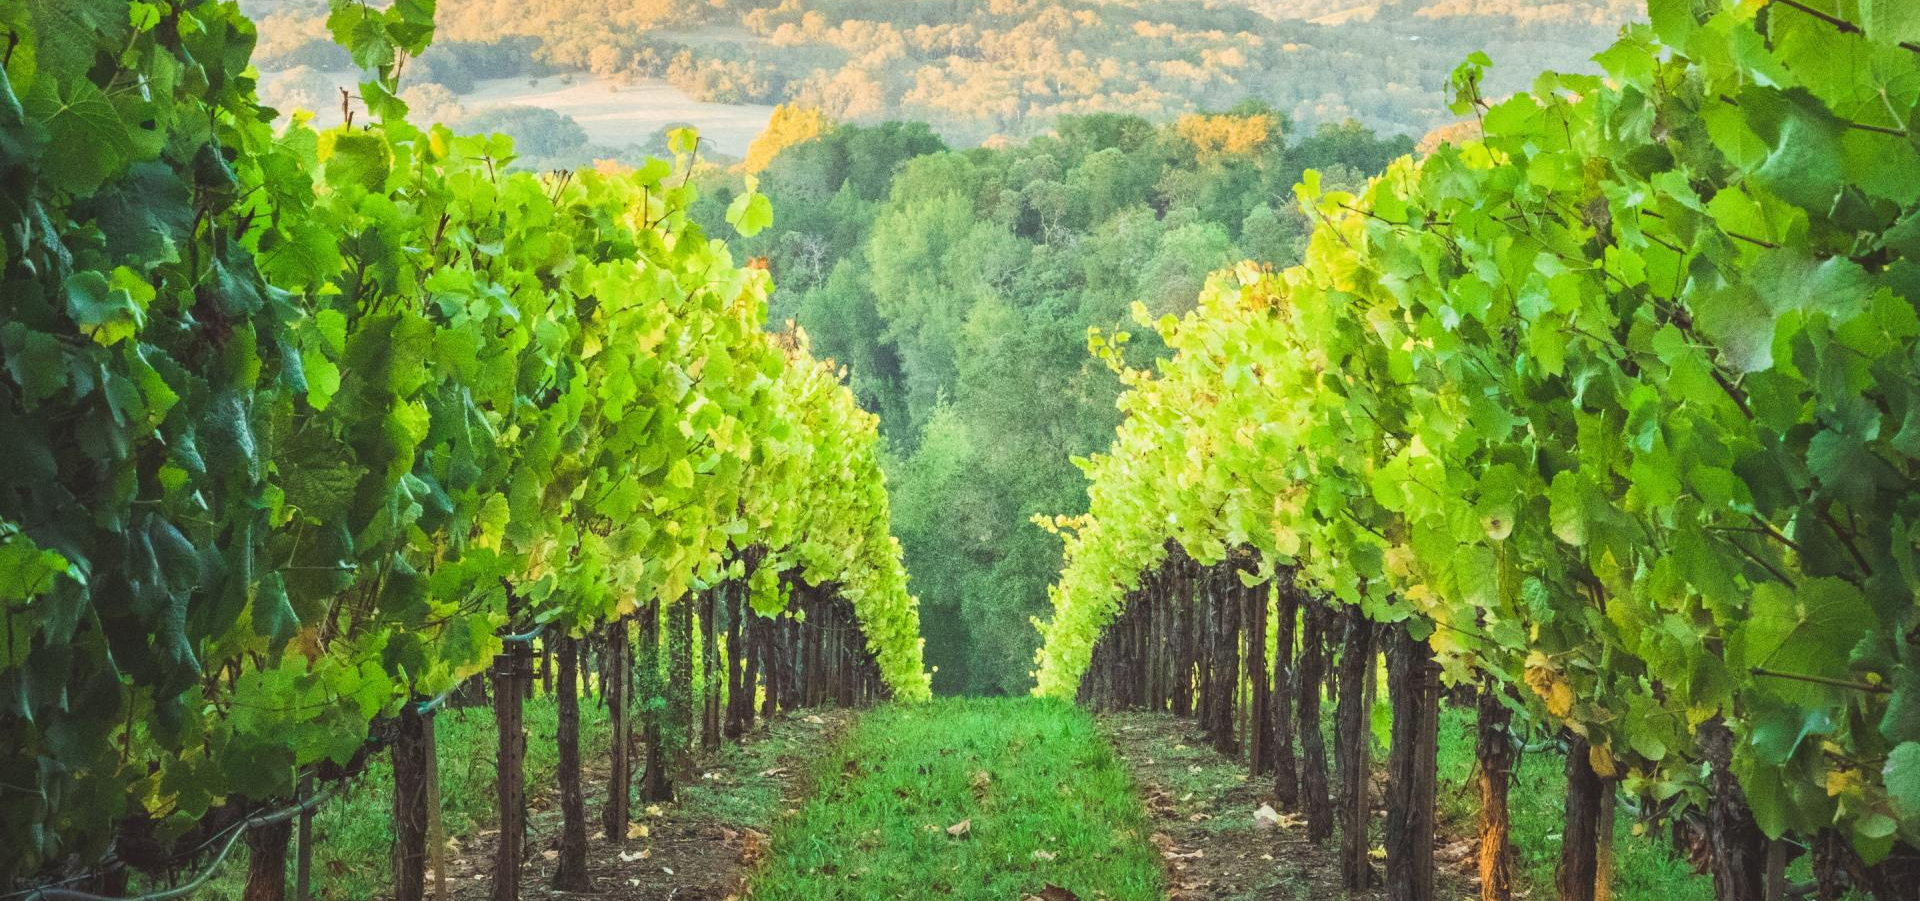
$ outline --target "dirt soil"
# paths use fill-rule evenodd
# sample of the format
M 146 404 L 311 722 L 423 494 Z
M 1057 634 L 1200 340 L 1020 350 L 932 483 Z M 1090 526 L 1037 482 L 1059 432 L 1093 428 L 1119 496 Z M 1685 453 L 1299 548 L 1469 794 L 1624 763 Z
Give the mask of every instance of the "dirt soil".
M 750 875 L 767 850 L 767 837 L 775 821 L 793 813 L 808 791 L 807 774 L 857 716 L 852 711 L 820 710 L 783 715 L 757 729 L 741 743 L 702 761 L 692 778 L 682 780 L 677 802 L 663 805 L 635 804 L 629 835 L 612 842 L 600 831 L 599 818 L 606 791 L 605 761 L 591 758 L 583 763 L 589 830 L 588 864 L 594 887 L 591 893 L 559 892 L 550 887 L 561 831 L 557 785 L 529 786 L 529 837 L 520 897 L 524 899 L 593 898 L 608 901 L 723 901 L 740 898 Z M 464 844 L 455 839 L 448 842 L 448 892 L 453 901 L 484 901 L 491 898 L 493 854 L 499 832 L 488 829 Z M 434 898 L 433 874 L 429 871 L 427 897 Z
M 1249 778 L 1244 763 L 1225 758 L 1211 749 L 1193 721 L 1165 714 L 1132 712 L 1103 714 L 1098 718 L 1125 766 L 1140 786 L 1154 829 L 1151 840 L 1161 850 L 1170 901 L 1322 901 L 1333 898 L 1385 899 L 1385 891 L 1377 886 L 1385 860 L 1375 859 L 1376 889 L 1349 896 L 1342 887 L 1335 839 L 1319 847 L 1307 841 L 1304 820 L 1288 811 L 1277 811 L 1269 777 Z M 1471 844 L 1450 836 L 1436 838 L 1437 896 L 1444 898 L 1474 898 L 1478 891 L 1461 872 L 1472 867 Z M 1377 782 L 1372 789 L 1377 800 L 1382 786 Z M 1375 857 L 1384 857 L 1375 838 Z M 1271 815 L 1255 816 L 1265 806 Z M 1381 815 L 1376 808 L 1375 835 Z

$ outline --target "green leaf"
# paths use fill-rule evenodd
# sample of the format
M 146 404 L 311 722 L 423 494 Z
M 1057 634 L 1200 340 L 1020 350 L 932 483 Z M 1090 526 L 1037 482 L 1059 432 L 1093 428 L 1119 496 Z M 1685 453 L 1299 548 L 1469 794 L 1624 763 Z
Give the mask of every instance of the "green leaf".
M 1578 546 L 1585 544 L 1588 536 L 1588 523 L 1590 519 L 1585 488 L 1576 472 L 1569 470 L 1556 474 L 1549 489 L 1550 519 L 1554 535 L 1567 544 Z
M 670 468 L 666 481 L 672 487 L 683 490 L 691 489 L 695 482 L 695 476 L 691 464 L 683 458 L 674 462 Z
M 1920 742 L 1920 673 L 1910 667 L 1902 666 L 1895 669 L 1891 681 L 1893 689 L 1889 697 L 1887 709 L 1880 723 L 1880 729 L 1883 736 L 1891 742 Z
M 334 134 L 330 152 L 325 157 L 324 177 L 327 184 L 337 189 L 355 189 L 368 193 L 382 193 L 392 164 L 391 149 L 381 135 L 370 132 L 341 132 Z
M 236 391 L 226 391 L 216 396 L 208 405 L 198 425 L 199 447 L 211 473 L 244 478 L 250 480 L 257 477 L 260 464 L 258 449 L 250 422 L 247 397 Z
M 1735 756 L 1735 773 L 1757 824 L 1766 835 L 1776 837 L 1785 834 L 1790 827 L 1794 814 L 1792 802 L 1780 768 L 1762 765 L 1756 761 Z
M 333 355 L 345 354 L 347 321 L 344 314 L 335 309 L 324 309 L 317 312 L 314 317 L 315 327 L 326 342 L 326 346 Z
M 39 78 L 26 98 L 26 112 L 45 126 L 50 147 L 58 149 L 41 157 L 42 170 L 53 186 L 79 196 L 89 196 L 128 163 L 133 146 L 128 126 L 102 90 L 83 77 L 64 84 L 51 77 Z
M 1662 42 L 1675 49 L 1685 49 L 1687 41 L 1698 28 L 1694 0 L 1649 0 L 1647 8 L 1650 21 Z
M 1755 289 L 1748 282 L 1741 281 L 1696 294 L 1690 301 L 1699 331 L 1714 341 L 1724 363 L 1738 372 L 1750 373 L 1768 369 L 1773 365 L 1773 344 L 1776 316 Z
M 739 194 L 729 206 L 726 215 L 727 221 L 743 236 L 752 237 L 773 223 L 773 212 L 771 203 L 767 197 L 757 192 Z
M 338 237 L 319 222 L 295 222 L 285 234 L 275 233 L 272 242 L 262 241 L 261 269 L 275 284 L 290 289 L 320 284 L 338 271 L 342 264 Z
M 26 5 L 31 16 L 38 41 L 37 67 L 51 78 L 66 78 L 83 76 L 90 70 L 103 47 L 113 48 L 111 52 L 116 52 L 126 44 L 131 21 L 125 5 L 115 0 L 27 0 Z
M 1852 507 L 1863 508 L 1869 505 L 1875 495 L 1875 460 L 1863 441 L 1854 436 L 1824 429 L 1811 440 L 1807 460 L 1809 469 L 1827 492 Z
M 127 291 L 111 286 L 101 272 L 88 270 L 75 273 L 67 278 L 64 289 L 68 313 L 78 328 L 100 344 L 110 346 L 133 335 L 144 322 L 143 312 Z
M 1848 656 L 1864 634 L 1878 622 L 1872 609 L 1854 586 L 1837 578 L 1820 578 L 1803 581 L 1796 590 L 1775 582 L 1762 583 L 1753 590 L 1749 623 L 1736 634 L 1741 666 L 1770 670 L 1784 675 L 1760 677 L 1758 683 L 1769 693 L 1785 701 L 1809 707 L 1830 705 L 1837 689 L 1795 677 L 1838 679 L 1848 676 Z
M 1833 728 L 1832 718 L 1825 709 L 1806 709 L 1787 705 L 1769 704 L 1754 714 L 1750 739 L 1759 759 L 1770 766 L 1784 766 L 1800 748 L 1808 737 L 1830 733 Z
M 1883 779 L 1889 795 L 1906 818 L 1920 818 L 1920 742 L 1909 741 L 1899 745 L 1890 753 L 1883 771 Z
M 253 607 L 252 621 L 256 634 L 270 638 L 270 652 L 278 654 L 284 646 L 298 631 L 300 623 L 289 600 L 284 580 L 279 572 L 267 573 L 256 590 Z
M 1765 162 L 1749 176 L 1784 200 L 1823 216 L 1831 209 L 1843 183 L 1845 124 L 1805 88 L 1778 89 L 1753 83 L 1741 91 L 1737 100 L 1751 128 L 1772 148 Z
M 29 405 L 57 394 L 67 387 L 69 375 L 61 344 L 53 336 L 29 329 L 21 322 L 0 322 L 0 349 L 4 349 L 6 366 L 13 379 L 25 392 Z
M 185 181 L 170 166 L 158 161 L 135 163 L 123 177 L 114 181 L 93 202 L 81 208 L 80 215 L 92 217 L 105 236 L 116 261 L 148 266 L 179 259 L 177 248 L 188 240 L 194 214 L 191 191 Z
M 1860 265 L 1840 256 L 1817 260 L 1803 248 L 1767 249 L 1746 271 L 1745 280 L 1750 281 L 1775 314 L 1793 310 L 1820 311 L 1839 321 L 1850 319 L 1864 309 L 1873 287 L 1870 277 Z
M 699 138 L 697 130 L 689 127 L 672 128 L 667 135 L 669 152 L 678 155 L 690 154 L 696 152 Z
M 57 552 L 42 550 L 23 534 L 12 531 L 9 524 L 0 521 L 0 599 L 13 600 L 31 599 L 52 589 L 56 578 L 69 573 L 69 562 Z
M 1920 4 L 1912 0 L 1859 0 L 1861 23 L 1867 38 L 1883 44 L 1920 43 Z

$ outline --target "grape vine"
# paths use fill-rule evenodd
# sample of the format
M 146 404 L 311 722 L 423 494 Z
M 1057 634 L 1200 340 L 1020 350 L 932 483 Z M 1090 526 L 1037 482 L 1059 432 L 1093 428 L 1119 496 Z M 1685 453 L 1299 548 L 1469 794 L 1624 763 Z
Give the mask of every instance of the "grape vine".
M 1669 815 L 1706 805 L 1714 794 L 1707 734 L 1731 731 L 1731 769 L 1753 818 L 1769 837 L 1838 834 L 1869 864 L 1920 841 L 1920 560 L 1913 531 L 1920 514 L 1920 177 L 1920 7 L 1910 2 L 1651 0 L 1649 16 L 1597 57 L 1605 76 L 1543 73 L 1529 92 L 1500 100 L 1480 94 L 1484 56 L 1455 72 L 1456 111 L 1478 120 L 1481 137 L 1400 161 L 1358 194 L 1321 190 L 1313 172 L 1296 191 L 1316 226 L 1305 262 L 1277 273 L 1248 264 L 1216 277 L 1195 313 L 1151 323 L 1173 351 L 1151 371 L 1126 370 L 1116 351 L 1127 336 L 1093 334 L 1090 344 L 1127 379 L 1126 420 L 1110 450 L 1089 460 L 1091 516 L 1061 523 L 1069 551 L 1038 661 L 1039 692 L 1071 696 L 1127 592 L 1165 560 L 1167 538 L 1206 564 L 1244 546 L 1259 552 L 1263 580 L 1293 569 L 1302 586 L 1429 641 L 1449 682 L 1511 684 L 1534 722 L 1567 727 L 1588 744 L 1593 769 Z
M 320 765 L 347 766 L 379 723 L 477 673 L 501 647 L 500 633 L 541 627 L 580 633 L 655 601 L 673 606 L 738 571 L 747 547 L 769 552 L 751 576 L 756 610 L 771 616 L 785 607 L 782 573 L 840 586 L 897 697 L 926 697 L 915 606 L 889 530 L 875 424 L 800 336 L 765 332 L 767 273 L 741 265 L 688 218 L 696 134 L 675 135 L 676 161 L 650 160 L 635 170 L 535 174 L 510 170 L 510 141 L 412 125 L 395 93 L 400 71 L 432 38 L 432 0 L 399 0 L 383 8 L 337 0 L 328 26 L 369 74 L 349 125 L 321 132 L 298 120 L 276 133 L 247 66 L 255 32 L 231 1 L 13 0 L 0 5 L 0 179 L 4 177 L 0 377 L 0 626 L 0 784 L 0 886 L 192 832 L 218 810 L 292 796 L 296 779 Z M 765 227 L 772 211 L 749 191 L 727 217 L 743 235 Z M 508 595 L 526 612 L 507 623 Z

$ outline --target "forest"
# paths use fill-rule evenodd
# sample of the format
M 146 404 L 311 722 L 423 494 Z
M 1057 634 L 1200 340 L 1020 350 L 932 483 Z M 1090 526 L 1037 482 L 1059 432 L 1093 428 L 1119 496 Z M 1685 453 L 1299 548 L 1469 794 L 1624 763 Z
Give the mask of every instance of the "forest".
M 626 901 L 1192 901 L 1201 900 L 1920 901 L 1920 0 L 1277 3 L 1266 0 L 555 0 L 0 0 L 0 849 L 0 901 L 506 901 L 574 896 Z
M 924 125 L 837 125 L 819 115 L 783 108 L 745 163 L 780 213 L 772 227 L 738 244 L 743 253 L 766 260 L 777 286 L 769 301 L 774 321 L 794 320 L 814 337 L 816 352 L 848 366 L 850 386 L 865 407 L 878 412 L 886 439 L 894 527 L 915 580 L 938 690 L 965 693 L 1025 691 L 1038 638 L 1027 620 L 1045 611 L 1047 586 L 1059 570 L 1060 540 L 1028 522 L 1036 514 L 1085 513 L 1084 480 L 1070 459 L 1102 448 L 1118 423 L 1119 378 L 1084 353 L 1087 330 L 1125 327 L 1137 300 L 1157 315 L 1187 313 L 1211 273 L 1243 258 L 1284 265 L 1298 260 L 1311 224 L 1290 198 L 1291 187 L 1309 167 L 1338 182 L 1357 185 L 1413 146 L 1407 138 L 1382 138 L 1352 122 L 1297 133 L 1284 115 L 1254 103 L 1217 114 L 1195 114 L 1161 126 L 1123 113 L 1067 117 L 1054 134 L 1000 149 L 951 150 Z M 743 176 L 716 173 L 694 215 L 718 218 Z M 1142 342 L 1135 358 L 1149 362 L 1155 349 Z
M 798 105 L 846 122 L 920 121 L 955 147 L 1046 134 L 1061 116 L 1121 112 L 1160 121 L 1256 99 L 1308 128 L 1353 119 L 1382 134 L 1420 134 L 1451 119 L 1443 93 L 1448 71 L 1471 51 L 1486 51 L 1501 63 L 1492 82 L 1498 90 L 1518 90 L 1540 68 L 1578 69 L 1634 8 L 1596 0 L 1551 5 L 1405 2 L 1330 24 L 1315 23 L 1313 5 L 1243 3 L 1214 0 L 981 0 L 890 2 L 886 0 L 447 0 L 439 4 L 438 39 L 406 72 L 402 86 L 426 94 L 466 94 L 477 81 L 570 72 L 627 79 L 662 78 L 698 101 Z M 255 64 L 287 81 L 282 99 L 334 102 L 351 62 L 324 32 L 328 0 L 244 0 L 242 7 L 260 19 L 264 40 Z M 1394 65 L 1378 66 L 1377 53 L 1390 46 Z M 579 154 L 567 166 L 591 161 Z

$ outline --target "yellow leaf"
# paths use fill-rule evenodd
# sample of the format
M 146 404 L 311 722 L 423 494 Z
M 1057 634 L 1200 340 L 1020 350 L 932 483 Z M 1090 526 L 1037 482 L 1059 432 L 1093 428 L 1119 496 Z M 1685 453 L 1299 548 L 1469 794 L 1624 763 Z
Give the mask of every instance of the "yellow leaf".
M 1571 712 L 1575 696 L 1570 686 L 1557 671 L 1545 666 L 1536 664 L 1536 658 L 1543 663 L 1546 658 L 1536 652 L 1529 657 L 1524 674 L 1525 681 L 1546 704 L 1549 713 L 1556 717 L 1565 717 Z
M 1858 769 L 1844 768 L 1831 771 L 1826 776 L 1826 790 L 1829 796 L 1838 797 L 1844 794 L 1858 795 L 1864 783 Z
M 1613 778 L 1617 773 L 1612 755 L 1608 746 L 1604 744 L 1591 744 L 1589 748 L 1589 762 L 1596 774 L 1603 778 Z
M 1562 680 L 1554 683 L 1551 695 L 1546 699 L 1549 713 L 1557 717 L 1565 717 L 1570 714 L 1575 700 L 1574 694 L 1569 684 Z

